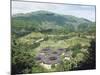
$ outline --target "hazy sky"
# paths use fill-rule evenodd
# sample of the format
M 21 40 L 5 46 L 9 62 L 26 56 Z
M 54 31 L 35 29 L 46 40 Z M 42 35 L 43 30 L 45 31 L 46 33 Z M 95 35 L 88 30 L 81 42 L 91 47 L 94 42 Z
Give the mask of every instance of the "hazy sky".
M 73 5 L 61 4 L 57 4 L 43 3 L 29 2 L 24 2 L 18 1 L 20 2 L 16 1 L 12 1 L 12 16 L 13 14 L 22 13 L 27 13 L 36 11 L 41 10 L 49 11 L 54 12 L 59 14 L 68 15 L 72 15 L 78 17 L 80 17 L 88 19 L 92 21 L 95 21 L 95 6 L 91 6 L 77 5 Z

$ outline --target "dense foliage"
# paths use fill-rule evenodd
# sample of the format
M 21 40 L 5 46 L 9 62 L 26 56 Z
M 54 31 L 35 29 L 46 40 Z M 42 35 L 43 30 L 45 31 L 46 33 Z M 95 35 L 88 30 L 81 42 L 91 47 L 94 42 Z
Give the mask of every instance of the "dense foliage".
M 31 73 L 47 72 L 62 71 L 76 70 L 87 69 L 95 69 L 95 47 L 95 40 L 92 39 L 95 39 L 96 27 L 95 23 L 83 18 L 78 18 L 73 16 L 65 15 L 61 15 L 50 12 L 44 11 L 36 11 L 38 12 L 34 12 L 25 14 L 20 14 L 12 16 L 11 32 L 12 34 L 11 48 L 12 54 L 11 53 L 12 60 L 12 64 L 11 62 L 12 68 L 12 74 L 16 74 Z M 62 60 L 62 62 L 56 65 L 55 64 L 51 65 L 51 69 L 48 70 L 48 69 L 40 65 L 36 62 L 34 58 L 38 53 L 38 51 L 45 47 L 49 47 L 62 48 L 66 48 L 66 52 L 68 48 L 68 50 L 72 51 L 72 56 L 70 56 L 70 60 L 65 60 L 63 55 L 61 56 Z

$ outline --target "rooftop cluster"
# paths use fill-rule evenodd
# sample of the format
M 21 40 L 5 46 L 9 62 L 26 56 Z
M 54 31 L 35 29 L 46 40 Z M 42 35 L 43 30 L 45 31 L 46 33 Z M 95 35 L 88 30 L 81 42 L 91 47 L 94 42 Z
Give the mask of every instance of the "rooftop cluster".
M 55 64 L 60 63 L 62 59 L 61 60 L 61 55 L 64 55 L 66 57 L 70 57 L 72 53 L 71 52 L 71 51 L 65 49 L 67 48 L 60 48 L 56 49 L 52 48 L 42 48 L 44 49 L 40 50 L 39 54 L 37 54 L 37 56 L 35 58 L 37 62 L 41 63 L 41 62 L 45 64 Z

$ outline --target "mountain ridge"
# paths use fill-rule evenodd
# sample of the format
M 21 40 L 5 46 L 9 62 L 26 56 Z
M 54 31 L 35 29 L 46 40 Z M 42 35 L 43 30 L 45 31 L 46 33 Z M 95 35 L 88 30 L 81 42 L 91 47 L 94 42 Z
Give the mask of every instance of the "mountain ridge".
M 71 15 L 59 14 L 54 12 L 43 10 L 39 10 L 37 11 L 29 12 L 25 13 L 21 13 L 13 14 L 12 17 L 16 16 L 14 17 L 21 16 L 26 16 L 28 13 L 29 15 L 36 14 L 47 14 L 54 15 L 52 14 L 57 15 L 68 16 L 78 18 L 82 19 L 81 18 L 88 20 L 86 21 L 92 21 L 82 17 L 78 17 Z
M 43 11 L 39 10 L 41 11 L 30 12 L 32 13 L 20 14 L 18 14 L 14 16 L 12 16 L 12 26 L 13 28 L 18 29 L 19 26 L 19 29 L 23 29 L 24 28 L 29 30 L 38 31 L 53 30 L 57 30 L 55 29 L 60 30 L 58 29 L 62 30 L 65 29 L 67 31 L 76 31 L 80 30 L 83 31 L 88 30 L 88 28 L 95 22 L 93 22 L 89 20 L 84 18 L 80 18 L 70 15 L 62 15 L 47 11 Z

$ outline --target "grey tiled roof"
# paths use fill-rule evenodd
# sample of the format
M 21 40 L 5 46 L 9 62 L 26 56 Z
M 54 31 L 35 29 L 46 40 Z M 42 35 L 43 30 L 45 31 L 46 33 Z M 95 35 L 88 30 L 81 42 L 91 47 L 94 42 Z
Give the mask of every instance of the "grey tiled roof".
M 62 59 L 61 59 L 60 55 L 63 53 L 65 53 L 65 56 L 70 56 L 71 52 L 66 52 L 66 49 L 64 48 L 59 48 L 55 50 L 56 49 L 50 48 L 43 48 L 40 52 L 35 58 L 37 62 L 43 62 L 45 64 L 55 64 L 60 63 Z M 42 54 L 43 53 L 45 54 Z
M 55 64 L 60 63 L 61 60 L 59 56 L 52 54 L 48 56 L 43 60 L 44 65 L 45 64 Z

